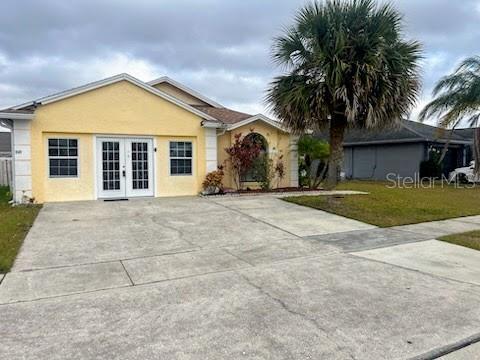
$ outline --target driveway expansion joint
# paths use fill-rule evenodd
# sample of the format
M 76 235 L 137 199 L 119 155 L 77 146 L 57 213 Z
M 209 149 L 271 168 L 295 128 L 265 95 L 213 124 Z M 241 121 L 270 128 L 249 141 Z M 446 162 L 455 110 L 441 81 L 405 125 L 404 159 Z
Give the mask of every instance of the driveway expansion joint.
M 78 263 L 67 265 L 61 265 L 42 267 L 27 269 L 14 270 L 11 272 L 27 272 L 47 270 L 56 269 L 68 268 L 80 266 L 101 264 L 114 263 L 120 261 L 126 261 L 156 257 L 168 256 L 171 255 L 189 253 L 198 251 L 203 249 L 200 247 L 193 248 L 176 251 L 163 252 L 159 254 L 148 255 L 144 255 L 132 257 L 107 260 L 103 260 L 92 262 L 86 262 Z
M 246 261 L 241 259 L 247 266 L 235 269 L 229 269 L 205 272 L 205 273 L 182 276 L 166 279 L 149 281 L 136 284 L 131 280 L 129 281 L 133 284 L 85 291 L 79 291 L 66 294 L 48 296 L 27 300 L 21 300 L 3 303 L 0 303 L 0 306 L 21 303 L 26 303 L 59 298 L 65 298 L 80 295 L 114 290 L 122 288 L 137 288 L 155 285 L 158 284 L 165 283 L 194 278 L 201 278 L 206 276 L 218 274 L 235 273 L 246 270 L 259 269 L 279 264 L 292 262 L 293 263 L 303 260 L 313 260 L 315 259 L 334 255 L 339 253 L 329 253 L 327 254 L 304 256 L 280 260 L 270 263 L 258 265 L 251 265 Z M 362 261 L 363 259 L 359 257 L 355 257 L 355 261 Z M 114 263 L 117 261 L 112 261 L 108 263 Z M 130 276 L 127 271 L 127 275 L 130 279 Z
M 220 249 L 229 255 L 230 255 L 243 262 L 247 264 L 252 267 L 255 267 L 255 265 L 235 254 L 231 252 L 226 248 L 225 247 L 221 247 Z
M 214 202 L 218 205 L 227 209 L 238 213 L 253 220 L 253 221 L 262 223 L 269 226 L 286 233 L 297 238 L 302 238 L 302 237 L 298 235 L 284 229 L 272 224 L 243 212 L 239 209 L 233 208 L 223 204 L 216 202 Z
M 82 295 L 86 294 L 86 295 L 113 290 L 119 289 L 132 288 L 132 285 L 125 285 L 123 286 L 111 287 L 86 291 L 76 292 L 60 295 L 56 295 L 41 297 L 35 299 L 23 300 L 19 300 L 8 302 L 0 303 L 0 307 L 18 304 L 26 304 L 36 302 L 61 298 L 66 298 L 74 296 Z

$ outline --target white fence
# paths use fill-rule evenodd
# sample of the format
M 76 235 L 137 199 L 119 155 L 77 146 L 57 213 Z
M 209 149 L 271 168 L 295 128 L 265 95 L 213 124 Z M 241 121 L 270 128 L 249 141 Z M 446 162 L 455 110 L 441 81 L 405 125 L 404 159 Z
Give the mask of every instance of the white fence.
M 12 160 L 13 159 L 9 158 L 0 157 L 0 186 L 8 186 L 11 188 L 13 180 L 12 165 Z

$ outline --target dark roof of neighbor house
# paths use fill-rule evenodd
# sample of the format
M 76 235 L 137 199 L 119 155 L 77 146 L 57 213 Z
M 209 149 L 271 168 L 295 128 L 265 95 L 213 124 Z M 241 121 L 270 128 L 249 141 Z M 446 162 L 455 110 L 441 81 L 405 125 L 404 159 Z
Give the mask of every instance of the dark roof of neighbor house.
M 469 139 L 473 141 L 475 128 L 459 128 L 461 129 L 456 129 L 455 128 L 454 133 L 463 137 Z
M 196 105 L 192 106 L 226 124 L 234 124 L 254 116 L 249 114 L 233 110 L 226 108 L 217 108 L 210 106 Z
M 7 153 L 11 152 L 11 133 L 9 132 L 0 132 L 0 153 L 4 152 L 8 152 Z
M 346 146 L 368 144 L 395 143 L 414 142 L 445 142 L 449 140 L 452 143 L 468 143 L 473 141 L 473 131 L 462 131 L 468 129 L 457 129 L 452 134 L 452 131 L 413 121 L 408 120 L 404 120 L 396 126 L 382 129 L 348 129 L 345 135 L 344 144 Z M 325 130 L 314 135 L 318 137 L 327 140 L 329 136 Z

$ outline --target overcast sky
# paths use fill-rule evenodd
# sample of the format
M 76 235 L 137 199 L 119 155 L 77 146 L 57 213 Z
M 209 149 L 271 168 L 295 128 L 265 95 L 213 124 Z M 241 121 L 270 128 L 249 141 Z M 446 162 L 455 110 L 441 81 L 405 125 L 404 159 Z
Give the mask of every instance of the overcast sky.
M 272 37 L 281 34 L 282 26 L 291 24 L 295 11 L 306 1 L 296 0 L 111 0 L 54 1 L 50 0 L 1 0 L 0 5 L 0 108 L 14 105 L 75 86 L 126 71 L 144 82 L 165 74 L 199 91 L 226 106 L 246 112 L 256 113 L 265 111 L 264 92 L 271 78 L 280 72 L 272 63 L 269 55 Z M 423 95 L 411 118 L 428 99 L 434 82 L 454 68 L 462 58 L 480 53 L 480 0 L 398 0 L 393 2 L 404 15 L 406 37 L 419 40 L 424 44 L 425 58 L 423 65 Z

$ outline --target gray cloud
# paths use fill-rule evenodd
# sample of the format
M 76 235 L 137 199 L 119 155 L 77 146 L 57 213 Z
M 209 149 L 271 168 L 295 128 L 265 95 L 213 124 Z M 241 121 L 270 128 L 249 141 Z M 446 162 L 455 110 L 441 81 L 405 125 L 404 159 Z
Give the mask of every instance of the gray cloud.
M 127 72 L 144 80 L 167 74 L 226 105 L 245 111 L 256 112 L 264 110 L 263 93 L 270 80 L 278 71 L 268 57 L 272 38 L 281 33 L 282 26 L 291 22 L 297 8 L 303 4 L 304 0 L 248 0 L 236 1 L 214 0 L 175 0 L 147 1 L 108 0 L 104 1 L 3 0 L 0 5 L 0 107 L 8 106 L 120 72 Z M 451 1 L 447 0 L 397 0 L 394 4 L 405 14 L 406 36 L 420 40 L 425 47 L 423 103 L 427 100 L 432 84 L 441 76 L 450 71 L 460 59 L 479 52 L 478 40 L 480 36 L 480 0 Z

